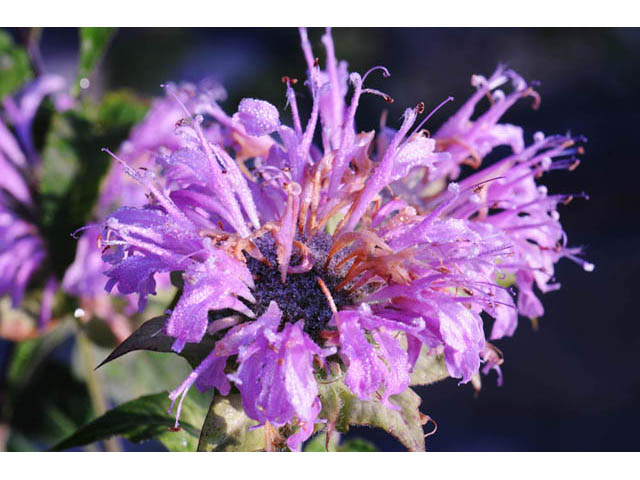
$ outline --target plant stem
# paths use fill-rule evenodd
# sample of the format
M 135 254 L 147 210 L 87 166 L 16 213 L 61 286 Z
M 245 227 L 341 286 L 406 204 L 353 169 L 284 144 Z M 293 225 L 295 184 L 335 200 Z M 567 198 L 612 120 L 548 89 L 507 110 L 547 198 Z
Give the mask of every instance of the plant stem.
M 89 340 L 84 331 L 80 328 L 76 336 L 76 339 L 81 353 L 83 366 L 85 371 L 87 386 L 93 409 L 96 416 L 100 416 L 107 412 L 107 406 L 102 386 L 94 368 L 94 359 Z M 118 439 L 114 437 L 106 440 L 104 443 L 106 451 L 114 452 L 121 451 L 120 445 Z

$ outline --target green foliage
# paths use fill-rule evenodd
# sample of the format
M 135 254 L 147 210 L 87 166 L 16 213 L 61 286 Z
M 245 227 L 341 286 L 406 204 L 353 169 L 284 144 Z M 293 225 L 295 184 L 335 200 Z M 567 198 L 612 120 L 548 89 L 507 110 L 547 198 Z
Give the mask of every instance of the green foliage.
M 509 272 L 503 272 L 503 274 L 501 275 L 496 275 L 496 282 L 500 285 L 506 288 L 510 287 L 515 284 L 515 276 L 513 273 Z
M 175 388 L 191 373 L 192 369 L 187 362 L 175 355 L 158 355 L 150 351 L 138 351 L 131 355 L 120 357 L 117 362 L 109 362 L 96 369 L 99 361 L 106 358 L 117 341 L 111 342 L 107 348 L 102 342 L 107 339 L 106 331 L 103 339 L 98 339 L 92 330 L 92 326 L 107 325 L 104 320 L 94 317 L 88 323 L 83 325 L 83 329 L 91 343 L 90 364 L 91 374 L 97 378 L 102 387 L 105 399 L 116 404 L 124 403 L 154 391 L 168 391 Z M 83 360 L 81 351 L 77 346 L 72 351 L 71 363 L 74 376 L 86 382 L 89 374 L 88 367 Z M 208 406 L 209 398 L 204 403 Z
M 173 429 L 175 417 L 168 413 L 170 402 L 166 393 L 157 394 L 144 396 L 123 404 L 109 411 L 100 417 L 86 425 L 51 449 L 57 451 L 88 445 L 98 441 L 103 441 L 115 435 L 119 435 L 133 442 L 138 443 L 153 439 L 159 440 L 169 451 L 196 451 L 200 430 L 194 425 L 201 425 L 204 419 L 205 409 L 189 395 L 185 398 L 182 409 L 180 421 L 180 428 L 177 432 Z
M 72 331 L 70 322 L 64 322 L 64 323 L 48 333 L 40 337 L 25 341 L 16 344 L 11 358 L 6 379 L 9 394 L 17 394 L 29 381 L 38 367 L 51 352 L 65 340 L 68 338 Z
M 420 397 L 410 388 L 401 394 L 390 397 L 390 402 L 401 409 L 393 410 L 383 405 L 378 401 L 361 401 L 344 384 L 343 379 L 330 382 L 319 381 L 319 391 L 323 409 L 320 416 L 328 419 L 328 431 L 347 432 L 350 425 L 361 425 L 381 428 L 394 436 L 411 451 L 421 451 L 425 450 L 424 433 L 422 427 L 424 417 L 419 411 Z M 411 386 L 425 386 L 450 377 L 444 362 L 444 355 L 430 355 L 427 348 L 423 346 L 411 376 Z M 359 443 L 354 439 L 349 451 L 368 451 L 365 444 Z M 339 446 L 330 444 L 329 451 L 347 451 L 345 444 Z M 401 342 L 406 348 L 406 339 L 402 336 Z M 324 438 L 321 451 L 325 451 Z M 313 441 L 321 442 L 317 436 Z
M 123 403 L 90 422 L 96 411 L 103 411 L 92 406 L 86 383 L 91 371 L 69 367 L 50 355 L 71 333 L 69 321 L 42 338 L 16 344 L 8 369 L 1 421 L 11 424 L 10 447 L 22 449 L 38 449 L 56 442 L 55 450 L 84 447 L 119 435 L 134 442 L 156 439 L 171 451 L 255 451 L 265 449 L 265 427 L 251 430 L 257 423 L 244 413 L 239 393 L 215 397 L 204 406 L 196 391 L 185 397 L 181 415 L 181 430 L 173 431 L 175 416 L 167 412 L 170 402 L 166 393 L 138 396 L 145 392 L 175 385 L 188 371 L 186 365 L 176 366 L 176 356 L 153 356 L 147 352 L 170 352 L 175 339 L 164 334 L 166 316 L 158 316 L 144 323 L 128 338 L 114 349 L 99 366 L 107 365 L 97 373 L 108 399 Z M 50 102 L 44 102 L 35 120 L 36 145 L 42 156 L 42 166 L 34 180 L 35 199 L 40 209 L 39 227 L 51 250 L 56 250 L 48 265 L 61 277 L 75 255 L 76 243 L 69 238 L 70 233 L 92 221 L 102 181 L 113 161 L 100 150 L 105 147 L 116 151 L 134 125 L 144 118 L 148 105 L 131 92 L 123 90 L 108 93 L 98 102 L 87 98 L 79 99 L 74 109 L 57 113 Z M 380 428 L 395 436 L 411 451 L 421 451 L 425 448 L 419 397 L 410 389 L 389 399 L 399 410 L 392 409 L 376 401 L 361 401 L 347 388 L 342 380 L 319 384 L 322 411 L 319 417 L 328 419 L 327 428 L 331 433 L 328 451 L 377 451 L 374 445 L 362 439 L 351 439 L 339 443 L 339 432 L 347 432 L 352 424 Z M 0 97 L 13 93 L 33 76 L 27 52 L 13 43 L 6 32 L 0 31 Z M 115 32 L 114 28 L 81 28 L 77 78 L 72 90 L 78 96 L 80 79 L 91 77 Z M 411 378 L 411 385 L 427 385 L 448 377 L 442 356 L 431 356 L 424 347 Z M 92 342 L 93 357 L 103 352 L 98 347 L 113 344 L 114 338 L 104 324 L 94 318 L 83 328 Z M 187 345 L 180 354 L 194 369 L 213 348 L 215 338 L 207 334 L 201 343 Z M 321 433 L 308 442 L 305 451 L 325 451 L 326 433 Z M 183 288 L 182 274 L 174 272 L 171 278 L 178 291 Z M 325 228 L 332 233 L 342 217 L 335 215 Z M 128 353 L 143 350 L 134 357 L 110 363 Z M 72 363 L 76 367 L 81 364 L 76 351 Z
M 219 452 L 226 451 L 257 451 L 265 449 L 265 438 L 264 427 L 253 430 L 248 430 L 258 423 L 249 418 L 242 408 L 240 394 L 232 394 L 226 397 L 218 396 L 213 398 L 202 429 L 198 445 L 198 451 L 215 451 Z
M 158 355 L 152 352 L 141 351 L 131 355 L 121 358 L 116 362 L 109 363 L 95 372 L 103 386 L 105 396 L 117 404 L 125 402 L 154 391 L 169 391 L 177 387 L 191 373 L 192 369 L 185 361 L 174 355 Z M 104 358 L 103 349 L 97 349 L 94 358 Z
M 327 444 L 327 436 L 326 431 L 323 430 L 312 437 L 304 446 L 304 452 L 337 452 L 340 445 L 340 433 L 336 432 L 332 433 L 329 438 L 329 442 Z
M 72 332 L 72 325 L 68 322 L 63 322 L 49 332 L 39 337 L 14 344 L 4 377 L 0 382 L 0 398 L 0 424 L 6 424 L 9 436 L 6 447 L 9 451 L 40 450 L 43 444 L 49 444 L 59 440 L 73 431 L 90 417 L 91 410 L 85 386 L 72 377 L 66 367 L 52 357 L 52 353 L 68 339 Z
M 340 452 L 374 452 L 378 451 L 374 444 L 364 439 L 360 438 L 352 438 L 354 439 L 349 439 L 341 443 L 337 451 Z
M 391 403 L 398 406 L 398 411 L 383 405 L 378 401 L 361 401 L 344 384 L 341 379 L 333 382 L 320 381 L 319 394 L 323 407 L 320 417 L 327 418 L 329 431 L 347 432 L 350 425 L 360 425 L 380 428 L 395 436 L 411 451 L 423 451 L 425 447 L 422 426 L 422 417 L 419 411 L 420 399 L 411 389 L 390 398 Z M 211 402 L 198 443 L 198 449 L 202 451 L 252 451 L 265 449 L 265 437 L 263 429 L 249 430 L 256 422 L 247 417 L 242 408 L 240 396 L 233 394 L 227 397 L 217 396 Z M 145 350 L 153 352 L 170 352 L 174 339 L 164 333 L 166 316 L 158 316 L 144 323 L 131 336 L 118 346 L 100 365 L 110 364 L 114 360 L 134 351 Z M 412 385 L 427 385 L 448 377 L 442 355 L 430 355 L 424 347 L 412 375 Z M 195 368 L 214 346 L 214 338 L 207 335 L 202 343 L 188 344 L 180 354 Z M 342 445 L 329 445 L 334 451 L 372 451 L 373 446 L 361 441 L 352 440 Z M 309 448 L 319 448 L 316 438 Z
M 81 425 L 89 421 L 94 413 L 85 383 L 74 377 L 66 364 L 52 354 L 68 336 L 62 331 L 55 331 L 39 339 L 31 340 L 16 345 L 9 369 L 5 400 L 2 413 L 3 421 L 10 426 L 9 448 L 26 448 L 38 450 L 59 441 L 73 432 Z
M 321 432 L 312 438 L 306 445 L 304 449 L 305 452 L 377 452 L 378 450 L 374 444 L 362 438 L 352 438 L 341 442 L 339 438 L 339 433 L 332 434 L 330 438 L 328 448 L 326 444 L 326 432 Z
M 421 352 L 411 375 L 411 386 L 422 386 L 431 384 L 445 379 L 449 377 L 449 374 L 446 368 L 443 355 L 430 355 L 426 347 L 422 346 Z
M 75 256 L 76 242 L 69 241 L 69 234 L 88 223 L 99 194 L 101 182 L 113 160 L 100 150 L 104 147 L 116 149 L 127 136 L 131 127 L 145 116 L 147 105 L 127 91 L 109 93 L 99 105 L 85 100 L 79 108 L 62 113 L 54 113 L 51 119 L 51 126 L 45 138 L 40 179 L 43 236 L 57 249 L 52 264 L 53 269 L 61 276 Z
M 148 102 L 144 101 L 130 90 L 124 89 L 110 92 L 105 95 L 101 103 L 97 107 L 95 111 L 95 119 L 100 127 L 106 131 L 113 130 L 127 133 L 131 127 L 143 119 L 148 109 Z
M 54 114 L 50 120 L 49 130 L 46 136 L 43 154 L 43 163 L 41 175 L 40 192 L 45 198 L 62 196 L 69 189 L 78 170 L 80 161 L 71 141 L 75 135 L 73 130 L 72 113 L 67 114 Z
M 0 30 L 0 99 L 15 92 L 27 81 L 33 77 L 32 71 L 27 53 L 24 49 L 15 45 L 7 32 Z
M 425 445 L 420 413 L 418 409 L 421 402 L 420 397 L 409 388 L 399 395 L 390 396 L 391 403 L 398 406 L 401 410 L 394 410 L 377 401 L 364 401 L 359 399 L 347 388 L 342 380 L 338 380 L 319 384 L 319 393 L 322 404 L 321 418 L 328 418 L 328 428 L 334 428 L 340 432 L 347 432 L 350 425 L 370 426 L 380 428 L 393 435 L 410 451 L 424 451 Z
M 134 333 L 118 346 L 114 350 L 98 367 L 104 365 L 129 352 L 140 350 L 146 350 L 156 352 L 168 352 L 177 353 L 170 349 L 176 339 L 169 336 L 164 333 L 164 328 L 166 321 L 166 316 L 158 316 L 146 322 L 137 329 Z M 186 359 L 193 368 L 197 367 L 208 353 L 213 349 L 213 337 L 206 335 L 200 343 L 188 343 L 178 355 Z
M 89 78 L 95 68 L 102 58 L 104 54 L 109 42 L 115 33 L 116 29 L 108 27 L 81 27 L 79 30 L 80 44 L 80 54 L 77 77 L 78 82 L 83 78 Z M 73 88 L 77 92 L 78 87 L 77 83 Z

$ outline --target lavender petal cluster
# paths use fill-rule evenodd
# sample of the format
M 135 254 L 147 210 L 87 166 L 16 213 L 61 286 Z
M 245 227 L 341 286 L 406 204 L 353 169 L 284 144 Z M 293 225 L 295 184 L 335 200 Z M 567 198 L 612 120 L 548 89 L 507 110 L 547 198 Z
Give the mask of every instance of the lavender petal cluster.
M 130 289 L 120 288 L 119 293 L 129 301 L 130 305 L 121 313 L 114 307 L 105 288 L 106 277 L 104 273 L 108 268 L 102 260 L 102 249 L 101 222 L 112 212 L 121 205 L 143 207 L 148 201 L 146 189 L 133 179 L 123 175 L 118 165 L 113 164 L 102 182 L 97 203 L 94 207 L 92 214 L 96 222 L 81 229 L 79 233 L 75 259 L 66 271 L 61 284 L 64 291 L 78 298 L 85 314 L 96 314 L 110 324 L 115 335 L 123 341 L 130 333 L 130 322 L 122 315 L 135 313 L 137 306 L 140 310 L 144 309 L 146 297 L 141 297 L 137 303 L 130 294 L 139 292 L 135 286 Z M 127 139 L 123 142 L 118 151 L 118 155 L 137 168 L 153 168 L 153 156 L 160 151 L 173 151 L 185 146 L 184 141 L 174 133 L 175 124 L 182 119 L 183 111 L 173 95 L 154 100 L 149 111 L 143 120 L 133 128 Z M 188 83 L 168 86 L 183 103 L 190 106 L 197 91 L 200 103 L 206 98 L 217 100 L 225 99 L 226 93 L 216 82 L 205 80 L 198 86 Z M 170 288 L 169 275 L 159 275 L 156 280 L 160 288 Z M 220 137 L 218 125 L 206 130 L 206 135 L 214 141 Z M 156 293 L 155 284 L 151 293 Z
M 17 95 L 5 97 L 2 101 L 0 124 L 0 296 L 9 295 L 13 308 L 18 307 L 23 301 L 27 288 L 46 263 L 48 255 L 45 239 L 42 237 L 36 220 L 39 216 L 39 207 L 34 192 L 34 186 L 37 182 L 37 173 L 41 166 L 41 159 L 35 147 L 32 130 L 34 120 L 39 106 L 45 97 L 52 95 L 56 109 L 62 112 L 70 107 L 73 101 L 63 90 L 65 86 L 64 78 L 54 75 L 48 74 L 41 76 L 24 87 Z M 58 288 L 58 281 L 53 274 L 45 274 L 41 306 L 38 321 L 40 327 L 45 328 L 51 319 L 54 295 Z
M 537 181 L 545 171 L 576 167 L 577 138 L 537 134 L 527 147 L 520 127 L 499 123 L 501 117 L 518 99 L 538 94 L 517 74 L 501 66 L 490 78 L 472 77 L 476 92 L 431 138 L 423 128 L 424 103 L 405 110 L 397 130 L 384 126 L 380 132 L 357 132 L 356 111 L 365 93 L 391 101 L 391 96 L 366 86 L 370 74 L 390 75 L 384 67 L 374 67 L 363 75 L 348 72 L 346 63 L 337 61 L 330 30 L 321 38 L 327 52 L 324 70 L 314 55 L 305 29 L 300 30 L 312 103 L 309 118 L 302 119 L 297 102 L 296 79 L 283 77 L 291 122 L 285 122 L 274 104 L 246 97 L 231 116 L 205 91 L 166 87 L 183 116 L 175 123 L 176 144 L 155 152 L 156 169 L 137 168 L 125 154 L 113 155 L 128 174 L 146 189 L 146 204 L 123 206 L 106 218 L 101 235 L 108 290 L 139 295 L 140 307 L 155 290 L 158 276 L 179 271 L 185 283 L 180 297 L 167 316 L 165 333 L 173 338 L 176 353 L 208 336 L 216 340 L 213 350 L 170 396 L 179 418 L 183 398 L 194 384 L 200 391 L 214 388 L 224 396 L 237 387 L 246 414 L 260 425 L 289 428 L 288 447 L 297 451 L 322 420 L 318 381 L 323 372 L 344 372 L 344 383 L 359 399 L 375 401 L 397 411 L 393 397 L 409 388 L 410 375 L 421 354 L 442 355 L 449 374 L 464 383 L 476 376 L 481 368 L 499 370 L 501 359 L 484 335 L 484 321 L 492 322 L 491 340 L 513 334 L 520 314 L 534 318 L 544 312 L 533 285 L 543 292 L 559 287 L 553 280 L 554 263 L 565 256 L 592 270 L 593 266 L 579 258 L 580 249 L 568 247 L 556 207 L 570 196 L 549 194 Z M 510 146 L 514 154 L 482 169 L 483 157 L 500 145 Z M 489 96 L 492 105 L 472 119 L 481 99 Z M 476 171 L 460 181 L 461 165 L 471 165 Z M 517 300 L 503 279 L 515 278 Z M 511 85 L 508 94 L 498 88 Z

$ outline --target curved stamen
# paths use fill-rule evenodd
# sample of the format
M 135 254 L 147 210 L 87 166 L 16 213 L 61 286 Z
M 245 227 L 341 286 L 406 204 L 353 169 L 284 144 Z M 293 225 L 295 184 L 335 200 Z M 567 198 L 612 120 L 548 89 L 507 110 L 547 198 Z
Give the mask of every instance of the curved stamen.
M 366 79 L 371 73 L 375 71 L 380 70 L 382 71 L 383 77 L 387 78 L 391 75 L 389 71 L 385 66 L 379 65 L 380 66 L 375 66 L 369 69 L 362 77 L 362 81 L 363 85 Z
M 365 88 L 367 89 L 363 89 L 361 93 L 367 93 L 379 96 L 383 98 L 387 103 L 392 103 L 395 101 L 392 97 L 385 93 L 379 90 L 370 88 Z
M 173 96 L 176 101 L 186 114 L 189 119 L 193 120 L 193 116 L 192 115 L 186 106 L 180 99 L 177 94 L 177 93 L 173 87 L 169 84 L 161 84 L 160 87 L 165 89 L 172 96 Z
M 569 253 L 565 252 L 565 256 L 579 265 L 587 272 L 593 272 L 595 268 L 594 264 L 587 261 Z
M 426 122 L 441 108 L 446 104 L 449 102 L 454 100 L 454 97 L 450 96 L 448 98 L 443 101 L 434 109 L 421 121 L 408 138 L 410 138 L 417 133 Z

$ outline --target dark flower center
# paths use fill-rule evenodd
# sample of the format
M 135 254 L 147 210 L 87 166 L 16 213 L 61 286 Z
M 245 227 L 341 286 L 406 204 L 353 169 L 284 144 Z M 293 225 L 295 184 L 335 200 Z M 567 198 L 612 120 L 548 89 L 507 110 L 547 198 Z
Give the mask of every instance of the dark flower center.
M 270 261 L 271 266 L 249 257 L 246 264 L 254 277 L 255 288 L 252 292 L 257 301 L 249 306 L 257 316 L 265 312 L 271 301 L 275 301 L 281 310 L 284 322 L 294 323 L 300 320 L 304 320 L 304 330 L 316 341 L 321 330 L 325 329 L 332 316 L 332 312 L 327 299 L 319 285 L 318 278 L 323 280 L 332 296 L 338 311 L 342 306 L 352 303 L 350 296 L 345 290 L 337 291 L 336 287 L 343 279 L 330 269 L 325 271 L 324 266 L 331 244 L 330 238 L 323 234 L 319 234 L 309 241 L 303 242 L 310 248 L 313 267 L 305 273 L 289 273 L 283 285 L 277 262 L 276 247 L 271 237 L 268 235 L 259 239 L 256 243 L 262 253 Z M 301 261 L 300 254 L 293 253 L 291 265 L 296 265 Z

